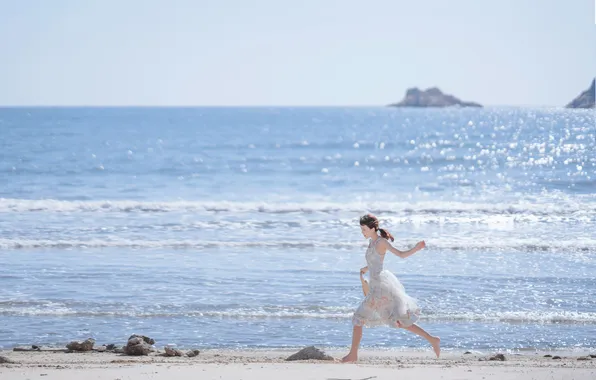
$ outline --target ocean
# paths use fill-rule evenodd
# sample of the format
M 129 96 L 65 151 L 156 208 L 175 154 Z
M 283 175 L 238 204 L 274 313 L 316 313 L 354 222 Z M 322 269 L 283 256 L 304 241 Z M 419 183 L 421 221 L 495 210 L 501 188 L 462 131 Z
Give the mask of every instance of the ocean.
M 146 334 L 161 344 L 203 348 L 349 347 L 351 340 L 351 315 L 363 297 L 358 277 L 367 243 L 360 233 L 358 218 L 371 211 L 396 238 L 394 245 L 403 250 L 424 239 L 428 248 L 404 260 L 388 254 L 384 265 L 398 277 L 423 309 L 419 325 L 442 338 L 444 349 L 511 350 L 588 349 L 596 345 L 596 112 L 555 108 L 411 109 L 380 108 L 161 108 L 0 108 L 0 348 L 34 344 L 59 346 L 76 339 L 95 338 L 98 343 L 124 343 L 131 333 Z M 428 349 L 426 341 L 406 331 L 382 327 L 364 330 L 363 348 Z

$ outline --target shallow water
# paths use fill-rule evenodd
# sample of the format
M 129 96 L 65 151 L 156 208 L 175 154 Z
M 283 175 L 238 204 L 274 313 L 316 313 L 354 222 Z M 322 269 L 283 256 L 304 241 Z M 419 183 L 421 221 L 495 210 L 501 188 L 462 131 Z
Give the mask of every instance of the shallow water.
M 424 238 L 429 248 L 405 260 L 387 256 L 386 267 L 394 272 L 423 308 L 422 327 L 441 335 L 446 348 L 582 348 L 596 346 L 596 230 L 596 118 L 594 112 L 556 109 L 483 109 L 419 110 L 371 108 L 119 108 L 3 109 L 0 117 L 0 347 L 34 343 L 60 344 L 72 339 L 92 336 L 102 342 L 121 341 L 133 332 L 145 333 L 163 342 L 212 347 L 273 347 L 315 344 L 337 347 L 350 344 L 350 315 L 362 297 L 358 277 L 366 245 L 359 231 L 358 216 L 372 211 L 395 236 L 397 248 L 406 248 Z M 388 328 L 366 329 L 362 345 L 380 347 L 416 347 L 425 345 L 417 336 Z

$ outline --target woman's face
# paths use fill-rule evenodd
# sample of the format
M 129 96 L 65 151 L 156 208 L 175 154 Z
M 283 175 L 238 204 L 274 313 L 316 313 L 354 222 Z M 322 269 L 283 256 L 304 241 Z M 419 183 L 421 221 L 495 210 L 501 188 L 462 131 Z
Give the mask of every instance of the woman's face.
M 361 231 L 364 237 L 367 238 L 371 238 L 377 232 L 373 229 L 372 229 L 365 225 L 361 225 Z

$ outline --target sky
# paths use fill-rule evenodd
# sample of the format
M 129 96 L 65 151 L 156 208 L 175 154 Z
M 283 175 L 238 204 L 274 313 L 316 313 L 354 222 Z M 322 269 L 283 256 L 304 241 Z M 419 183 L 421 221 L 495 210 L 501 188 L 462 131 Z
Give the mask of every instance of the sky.
M 0 0 L 0 105 L 153 106 L 380 106 L 400 101 L 409 87 L 427 88 L 435 86 L 464 100 L 479 102 L 484 105 L 563 106 L 588 87 L 596 74 L 596 0 L 307 0 L 295 1 L 273 0 Z

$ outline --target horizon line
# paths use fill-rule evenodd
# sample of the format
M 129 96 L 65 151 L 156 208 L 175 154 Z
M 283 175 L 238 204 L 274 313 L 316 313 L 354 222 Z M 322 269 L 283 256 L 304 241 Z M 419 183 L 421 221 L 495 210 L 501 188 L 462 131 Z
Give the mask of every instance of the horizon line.
M 425 107 L 401 106 L 397 107 L 389 104 L 383 105 L 374 104 L 332 105 L 307 105 L 303 104 L 293 105 L 289 104 L 267 105 L 251 105 L 233 104 L 227 105 L 173 104 L 93 104 L 87 105 L 81 104 L 0 104 L 0 109 L 17 108 L 389 108 L 398 109 L 402 108 L 411 109 L 426 109 L 459 108 L 463 109 L 468 108 L 498 108 L 502 107 L 511 108 L 562 108 L 569 109 L 564 105 L 510 104 L 502 104 L 482 105 L 482 107 L 465 107 L 459 106 L 437 107 Z

